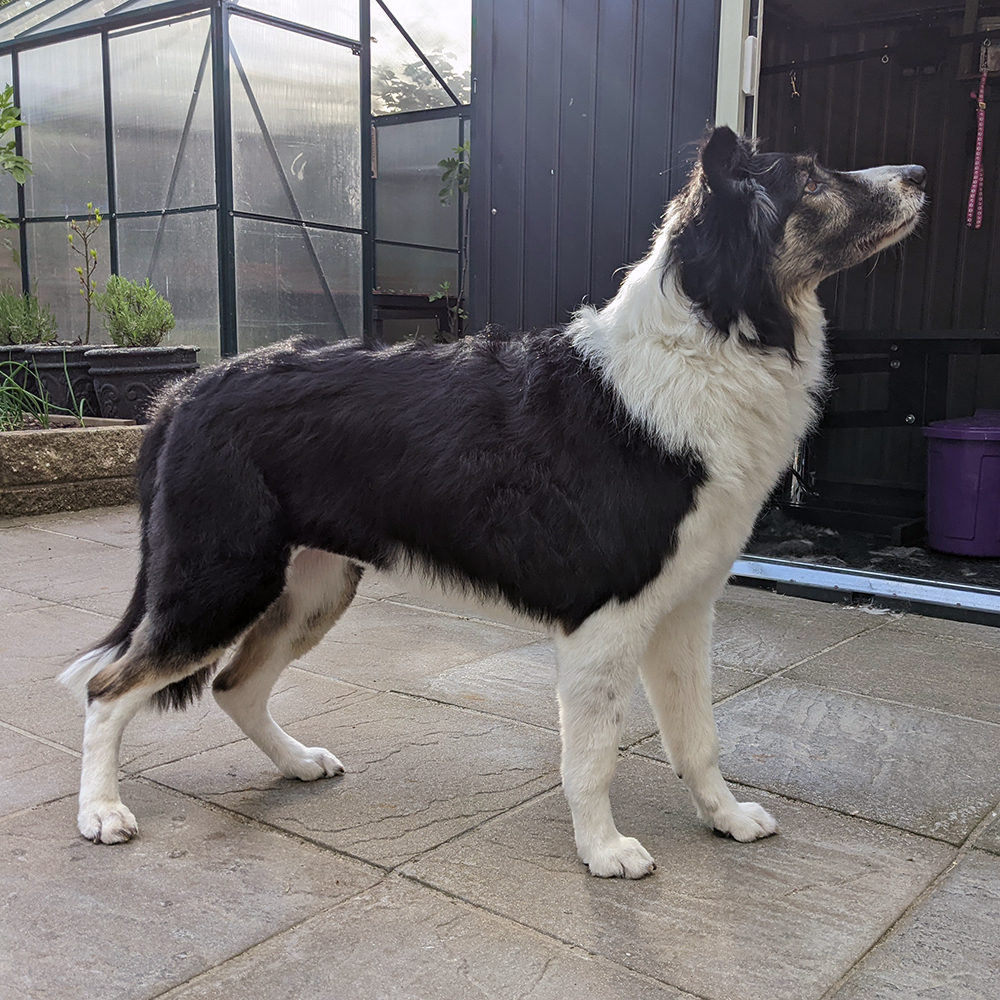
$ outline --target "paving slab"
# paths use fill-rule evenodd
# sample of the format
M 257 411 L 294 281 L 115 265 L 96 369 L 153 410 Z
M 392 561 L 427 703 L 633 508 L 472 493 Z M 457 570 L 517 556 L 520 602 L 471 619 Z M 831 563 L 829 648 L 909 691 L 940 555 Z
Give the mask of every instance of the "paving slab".
M 789 671 L 785 677 L 946 712 L 1000 724 L 1000 649 L 911 629 L 897 624 L 859 636 Z
M 834 1000 L 995 1000 L 1000 988 L 1000 857 L 974 850 L 934 888 L 933 892 L 914 912 L 907 914 L 889 938 L 870 953 L 842 988 L 834 994 Z
M 836 605 L 826 605 L 811 601 L 783 598 L 765 592 L 748 590 L 741 598 L 734 595 L 735 588 L 728 588 L 717 604 L 712 657 L 715 664 L 770 674 L 787 667 L 847 639 L 881 625 L 880 621 L 860 611 Z
M 162 789 L 126 781 L 123 793 L 140 815 L 141 834 L 133 842 L 111 848 L 95 846 L 75 836 L 75 798 L 69 798 L 0 820 L 0 870 L 4 888 L 3 919 L 0 929 L 0 997 L 63 1000 L 68 997 L 125 997 L 146 1000 L 376 883 L 379 873 L 364 865 L 243 822 Z
M 556 692 L 556 660 L 552 644 L 546 639 L 431 674 L 399 681 L 398 690 L 557 730 L 559 725 Z M 641 684 L 638 684 L 628 710 L 621 746 L 629 746 L 656 733 L 657 725 Z M 724 667 L 716 667 L 713 679 L 713 697 L 720 699 L 762 679 L 765 675 Z
M 130 505 L 121 507 L 100 508 L 42 516 L 30 519 L 29 525 L 36 530 L 53 532 L 60 535 L 91 540 L 109 545 L 127 548 L 138 548 L 140 536 L 138 506 Z
M 26 556 L 5 562 L 2 583 L 8 589 L 53 601 L 69 601 L 92 598 L 110 594 L 130 593 L 135 580 L 139 561 L 138 549 L 116 547 L 85 540 L 70 539 L 48 533 L 31 531 L 60 553 L 56 555 L 46 554 L 43 544 L 37 558 Z M 31 529 L 10 529 L 0 534 L 0 542 L 12 531 L 26 531 Z M 68 545 L 64 551 L 61 547 L 63 541 Z M 125 610 L 122 602 L 118 610 Z
M 539 929 L 648 976 L 712 1000 L 812 1000 L 835 983 L 953 857 L 952 848 L 882 826 L 761 794 L 760 801 L 780 817 L 782 833 L 747 846 L 717 837 L 698 823 L 687 795 L 665 766 L 635 756 L 621 762 L 612 797 L 620 830 L 640 838 L 658 861 L 657 871 L 641 881 L 593 879 L 575 858 L 570 815 L 560 792 L 541 797 L 404 866 L 402 872 L 474 904 Z
M 230 1000 L 235 997 L 252 997 L 258 1000 L 324 1000 L 337 996 L 358 1000 L 466 1000 L 470 997 L 488 997 L 494 1000 L 562 1000 L 595 997 L 635 1000 L 681 1000 L 688 995 L 509 921 L 488 914 L 429 889 L 392 877 L 341 905 L 275 937 L 164 996 L 162 1000 Z
M 993 626 L 948 620 L 929 616 L 913 615 L 892 615 L 887 623 L 887 630 L 914 633 L 936 637 L 952 639 L 989 648 L 995 651 L 1000 651 L 1000 628 Z
M 122 548 L 122 546 L 109 546 L 102 542 L 52 528 L 43 528 L 33 525 L 23 525 L 0 530 L 0 558 L 6 570 L 23 563 L 36 563 L 57 557 L 94 556 L 99 558 L 101 548 Z
M 78 758 L 0 725 L 0 816 L 5 816 L 40 803 L 52 800 L 76 791 L 79 781 L 79 762 Z
M 1000 726 L 822 688 L 817 685 L 778 678 L 739 694 L 715 709 L 720 733 L 720 767 L 729 779 L 957 844 L 963 841 L 1000 797 Z M 636 752 L 665 760 L 657 742 L 650 740 L 636 748 Z
M 976 842 L 976 847 L 989 852 L 1000 855 L 1000 804 L 994 810 L 992 816 L 992 821 L 980 835 Z
M 35 609 L 48 606 L 53 602 L 0 587 L 0 614 L 11 612 Z
M 559 783 L 559 740 L 549 731 L 477 713 L 394 694 L 385 694 L 288 726 L 289 733 L 309 746 L 326 746 L 345 764 L 346 775 L 307 784 L 280 778 L 272 763 L 246 739 L 143 772 L 154 780 L 384 866 L 394 866 Z
M 113 628 L 114 620 L 103 615 L 62 604 L 36 604 L 24 609 L 0 615 L 0 673 L 6 685 L 10 680 L 53 679 L 80 653 Z
M 450 667 L 474 661 L 501 650 L 520 647 L 534 638 L 535 634 L 506 626 L 384 601 L 367 600 L 353 604 L 341 619 L 302 663 L 303 667 L 358 685 L 388 691 L 407 683 L 415 677 L 432 675 Z

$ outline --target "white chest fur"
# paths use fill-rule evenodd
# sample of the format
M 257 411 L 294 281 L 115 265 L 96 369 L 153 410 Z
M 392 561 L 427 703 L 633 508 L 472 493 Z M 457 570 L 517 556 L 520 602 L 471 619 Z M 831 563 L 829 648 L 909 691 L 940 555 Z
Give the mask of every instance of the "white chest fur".
M 669 273 L 663 278 L 656 249 L 631 271 L 618 295 L 600 311 L 588 307 L 578 313 L 571 328 L 576 346 L 599 366 L 636 419 L 674 451 L 692 450 L 703 462 L 707 478 L 696 496 L 696 507 L 680 526 L 677 552 L 671 564 L 683 577 L 725 574 L 747 540 L 758 512 L 816 415 L 816 398 L 823 384 L 823 316 L 814 292 L 793 305 L 798 360 L 795 364 L 782 352 L 757 350 L 737 336 L 723 337 L 706 326 Z

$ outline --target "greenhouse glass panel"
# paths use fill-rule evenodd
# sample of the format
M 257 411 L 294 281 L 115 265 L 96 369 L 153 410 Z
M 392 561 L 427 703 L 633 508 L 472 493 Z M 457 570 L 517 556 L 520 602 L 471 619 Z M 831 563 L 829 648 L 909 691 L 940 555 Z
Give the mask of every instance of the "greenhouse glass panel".
M 359 19 L 359 3 L 355 0 L 240 0 L 239 6 L 266 13 L 279 18 L 351 39 L 360 39 Z
M 360 227 L 361 211 L 361 145 L 359 60 L 351 49 L 234 15 L 230 24 L 232 49 L 231 76 L 235 208 L 257 214 Z
M 0 213 L 9 218 L 15 218 L 18 213 L 17 184 L 9 173 L 3 170 L 0 174 Z M 0 91 L 12 83 L 12 61 L 10 55 L 0 56 Z M 8 141 L 13 137 L 13 133 L 5 137 L 4 142 Z
M 424 54 L 462 103 L 469 104 L 471 96 L 471 0 L 384 0 L 386 6 L 420 50 Z M 372 0 L 373 21 L 378 5 L 376 0 Z
M 26 33 L 40 23 L 47 21 L 78 2 L 80 0 L 20 0 L 5 7 L 0 15 L 0 42 L 11 40 L 20 34 Z
M 203 16 L 113 35 L 109 42 L 118 212 L 129 212 L 214 204 L 216 199 L 214 165 L 214 128 L 209 18 Z
M 85 211 L 88 201 L 101 208 L 107 208 L 107 188 L 101 41 L 99 35 L 91 35 L 25 51 L 19 55 L 22 118 L 28 125 L 23 131 L 25 156 L 32 162 L 33 170 L 25 185 L 26 207 L 28 216 L 66 216 Z
M 121 6 L 122 0 L 93 0 L 89 3 L 81 4 L 76 0 L 76 5 L 71 5 L 63 13 L 40 20 L 32 28 L 30 33 L 33 34 L 101 18 L 116 7 Z
M 240 352 L 297 334 L 313 335 L 329 341 L 362 335 L 362 291 L 361 236 L 357 234 L 248 219 L 238 217 L 235 221 L 238 335 Z
M 209 211 L 117 220 L 121 274 L 140 282 L 146 279 L 171 303 L 177 324 L 167 337 L 164 344 L 191 345 L 200 347 L 199 360 L 203 365 L 218 360 L 220 349 L 219 318 L 219 298 L 216 213 Z
M 440 198 L 442 168 L 438 165 L 439 161 L 452 155 L 459 142 L 459 121 L 456 117 L 379 127 L 377 133 L 376 230 L 379 239 L 458 249 L 458 197 L 453 198 L 450 204 L 442 205 Z
M 86 303 L 81 291 L 80 279 L 73 268 L 80 266 L 81 257 L 72 250 L 67 239 L 69 231 L 66 222 L 31 223 L 27 224 L 28 264 L 31 280 L 31 291 L 36 293 L 40 301 L 49 305 L 58 322 L 58 336 L 60 340 L 71 341 L 84 338 L 86 327 Z M 109 229 L 103 224 L 90 245 L 97 250 L 99 264 L 93 278 L 99 290 L 104 289 L 109 273 Z M 90 343 L 99 343 L 108 340 L 103 333 L 100 314 L 95 309 L 92 313 Z
M 450 294 L 454 294 L 457 284 L 458 256 L 456 252 L 429 250 L 414 247 L 389 245 L 379 243 L 376 247 L 376 287 L 379 292 L 402 294 L 428 294 L 438 292 L 443 282 L 449 282 Z
M 451 106 L 455 103 L 378 4 L 373 0 L 371 7 L 371 108 L 373 116 Z
M 14 292 L 20 294 L 22 290 L 22 276 L 20 262 L 20 227 L 0 230 L 0 292 Z

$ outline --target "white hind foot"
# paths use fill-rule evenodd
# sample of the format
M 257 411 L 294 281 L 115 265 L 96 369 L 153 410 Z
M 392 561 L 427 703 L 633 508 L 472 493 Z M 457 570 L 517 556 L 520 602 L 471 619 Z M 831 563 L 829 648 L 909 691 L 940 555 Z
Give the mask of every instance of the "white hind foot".
M 95 843 L 114 844 L 127 842 L 138 833 L 137 821 L 131 811 L 119 800 L 85 805 L 81 804 L 78 816 L 78 828 L 83 837 Z
M 652 857 L 635 838 L 618 835 L 615 840 L 586 851 L 580 851 L 580 857 L 587 865 L 592 875 L 604 878 L 618 878 L 639 879 L 652 872 L 656 866 Z
M 284 747 L 274 761 L 281 772 L 285 777 L 308 781 L 343 774 L 345 770 L 339 759 L 323 747 L 308 748 L 296 742 L 295 745 Z
M 741 842 L 749 842 L 773 835 L 778 832 L 778 823 L 762 806 L 754 802 L 739 803 L 734 801 L 732 805 L 736 808 L 729 808 L 705 820 L 717 834 L 730 837 Z

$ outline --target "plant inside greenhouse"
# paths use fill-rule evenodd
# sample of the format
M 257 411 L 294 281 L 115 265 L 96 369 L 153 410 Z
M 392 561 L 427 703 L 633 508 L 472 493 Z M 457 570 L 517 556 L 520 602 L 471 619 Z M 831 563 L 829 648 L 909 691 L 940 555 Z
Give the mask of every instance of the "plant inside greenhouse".
M 148 277 L 142 284 L 116 274 L 108 279 L 105 292 L 95 295 L 95 306 L 104 316 L 104 325 L 113 344 L 117 347 L 158 347 L 164 337 L 176 324 L 170 304 L 151 286 Z

